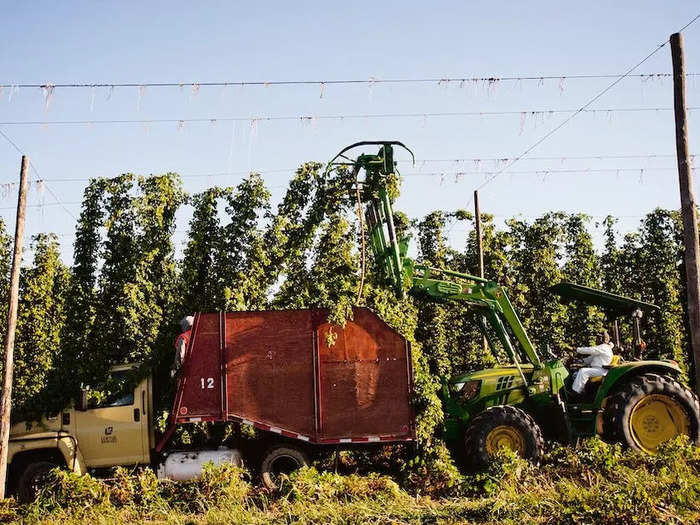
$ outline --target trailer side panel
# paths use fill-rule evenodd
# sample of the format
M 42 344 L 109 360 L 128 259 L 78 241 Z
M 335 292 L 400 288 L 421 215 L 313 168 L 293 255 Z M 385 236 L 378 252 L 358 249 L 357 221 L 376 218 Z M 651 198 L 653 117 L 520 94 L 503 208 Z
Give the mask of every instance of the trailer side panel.
M 411 362 L 410 349 L 406 340 L 368 308 L 354 308 L 354 318 L 343 327 L 328 323 L 328 310 L 294 310 L 197 314 L 194 333 L 179 382 L 179 392 L 175 404 L 175 423 L 203 421 L 240 421 L 253 424 L 260 429 L 316 443 L 386 442 L 411 440 L 415 437 L 414 418 L 411 403 Z
M 193 340 L 188 351 L 179 380 L 179 387 L 181 391 L 181 398 L 176 414 L 181 421 L 189 421 L 219 419 L 224 416 L 221 412 L 221 400 L 222 390 L 221 386 L 220 365 L 219 314 L 198 314 L 193 331 Z
M 320 369 L 322 420 L 319 438 L 326 440 L 369 437 L 410 436 L 413 416 L 410 401 L 407 341 L 388 326 L 374 313 L 366 309 L 356 308 L 354 312 L 354 320 L 348 322 L 344 328 L 324 323 L 317 328 Z
M 258 311 L 226 313 L 226 343 L 228 398 L 228 409 L 231 416 L 263 423 L 308 436 L 313 435 L 314 427 L 313 342 L 312 337 L 311 312 L 307 310 Z

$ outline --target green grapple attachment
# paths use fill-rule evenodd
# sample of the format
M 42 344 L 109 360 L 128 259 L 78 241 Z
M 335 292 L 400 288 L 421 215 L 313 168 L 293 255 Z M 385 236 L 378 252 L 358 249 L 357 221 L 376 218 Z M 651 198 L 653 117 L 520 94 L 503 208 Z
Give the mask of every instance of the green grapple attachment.
M 327 174 L 341 167 L 350 169 L 356 186 L 351 189 L 351 193 L 359 193 L 365 206 L 365 215 L 370 243 L 376 261 L 386 280 L 400 299 L 408 292 L 417 297 L 440 302 L 460 301 L 480 311 L 496 335 L 496 339 L 516 364 L 528 362 L 537 367 L 541 367 L 541 362 L 504 289 L 498 284 L 476 276 L 417 263 L 407 256 L 408 239 L 399 239 L 395 228 L 391 186 L 399 175 L 394 158 L 394 146 L 407 150 L 415 163 L 414 154 L 403 143 L 396 141 L 362 141 L 346 147 L 329 162 L 326 169 Z M 361 153 L 354 159 L 348 155 L 348 151 L 369 146 L 380 146 L 376 154 Z M 511 335 L 516 338 L 517 344 L 512 344 Z M 363 170 L 364 178 L 359 178 Z
M 397 141 L 361 141 L 346 147 L 327 164 L 326 175 L 340 167 L 350 167 L 352 175 L 362 200 L 366 204 L 365 217 L 373 254 L 385 277 L 397 295 L 402 298 L 405 294 L 405 276 L 412 273 L 411 261 L 405 258 L 408 246 L 408 239 L 398 239 L 394 223 L 392 204 L 388 192 L 388 186 L 398 173 L 394 159 L 394 146 L 400 147 L 409 152 L 413 160 L 416 160 L 409 148 Z M 354 160 L 345 155 L 350 150 L 362 147 L 380 145 L 378 154 L 361 154 Z M 365 172 L 364 180 L 359 180 L 360 170 Z

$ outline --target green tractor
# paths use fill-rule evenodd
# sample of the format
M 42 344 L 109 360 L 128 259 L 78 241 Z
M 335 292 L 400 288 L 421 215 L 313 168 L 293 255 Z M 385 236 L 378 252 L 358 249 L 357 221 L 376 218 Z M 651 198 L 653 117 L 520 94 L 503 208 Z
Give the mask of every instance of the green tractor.
M 424 300 L 465 303 L 475 315 L 480 329 L 492 349 L 500 348 L 509 356 L 510 364 L 444 379 L 441 395 L 446 415 L 445 438 L 457 457 L 474 466 L 486 466 L 499 448 L 506 447 L 535 462 L 543 455 L 544 437 L 572 444 L 580 438 L 598 435 L 610 441 L 653 454 L 662 443 L 679 435 L 687 435 L 695 443 L 699 443 L 700 407 L 697 397 L 679 382 L 681 371 L 676 362 L 662 359 L 625 361 L 615 355 L 605 375 L 589 381 L 583 396 L 573 397 L 569 389 L 575 365 L 567 367 L 563 361 L 550 354 L 550 359 L 542 361 L 502 286 L 479 277 L 417 263 L 407 256 L 408 239 L 399 239 L 395 230 L 390 189 L 398 176 L 394 160 L 394 147 L 408 148 L 397 141 L 364 141 L 346 147 L 328 163 L 326 174 L 335 171 L 351 177 L 351 194 L 364 204 L 366 225 L 374 257 L 387 282 L 401 298 L 407 293 Z M 618 317 L 632 313 L 636 348 L 643 345 L 639 336 L 639 318 L 642 312 L 654 309 L 654 305 L 569 283 L 562 283 L 551 290 L 566 299 L 582 301 L 602 307 L 614 323 L 613 335 L 619 347 Z M 379 145 L 378 154 L 363 153 L 351 159 L 350 149 Z

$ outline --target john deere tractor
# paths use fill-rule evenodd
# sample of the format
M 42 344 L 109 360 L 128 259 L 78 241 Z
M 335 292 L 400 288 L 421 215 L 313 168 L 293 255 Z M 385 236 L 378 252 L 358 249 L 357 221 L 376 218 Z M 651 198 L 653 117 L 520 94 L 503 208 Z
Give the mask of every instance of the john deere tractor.
M 394 160 L 394 147 L 400 147 L 413 154 L 406 146 L 396 141 L 365 141 L 348 146 L 330 161 L 326 173 L 337 171 L 351 177 L 351 194 L 363 203 L 366 227 L 375 259 L 388 285 L 401 297 L 408 293 L 419 299 L 444 303 L 457 302 L 468 305 L 491 348 L 505 350 L 511 363 L 443 380 L 442 396 L 446 417 L 446 439 L 456 454 L 475 466 L 485 466 L 500 447 L 507 447 L 536 462 L 543 453 L 544 437 L 571 443 L 582 437 L 598 435 L 610 441 L 653 454 L 663 442 L 682 434 L 699 443 L 700 407 L 697 397 L 679 382 L 681 371 L 676 362 L 662 359 L 624 361 L 616 355 L 605 376 L 590 380 L 583 397 L 573 398 L 569 389 L 573 370 L 553 355 L 543 362 L 501 285 L 480 277 L 417 263 L 407 256 L 408 239 L 397 237 L 390 189 L 398 174 Z M 553 291 L 565 298 L 601 306 L 616 323 L 621 314 L 632 313 L 635 323 L 636 345 L 642 346 L 638 333 L 638 320 L 642 312 L 657 308 L 650 304 L 569 283 L 561 283 Z M 353 157 L 349 150 L 379 146 L 378 154 L 362 153 Z

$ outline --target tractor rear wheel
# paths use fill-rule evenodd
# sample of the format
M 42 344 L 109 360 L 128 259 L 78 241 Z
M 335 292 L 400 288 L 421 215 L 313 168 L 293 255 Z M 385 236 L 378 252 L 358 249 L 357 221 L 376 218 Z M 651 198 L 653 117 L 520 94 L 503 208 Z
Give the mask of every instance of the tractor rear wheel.
M 625 446 L 653 454 L 657 452 L 659 445 L 680 435 L 686 435 L 696 444 L 700 443 L 699 437 L 700 421 L 700 405 L 696 396 L 671 377 L 648 373 L 633 378 L 612 396 L 606 407 L 604 415 L 604 428 L 606 437 L 612 441 L 621 443 Z
M 518 408 L 511 406 L 494 406 L 477 415 L 472 421 L 465 434 L 465 445 L 467 461 L 477 468 L 484 468 L 490 464 L 499 449 L 507 448 L 512 450 L 522 457 L 537 462 L 542 456 L 544 445 L 543 435 L 539 426 L 530 415 Z

